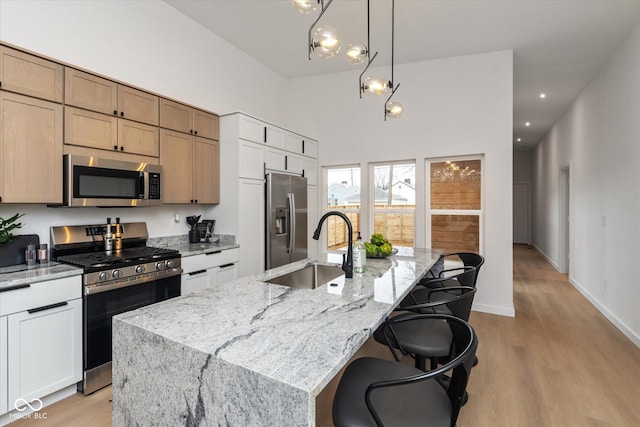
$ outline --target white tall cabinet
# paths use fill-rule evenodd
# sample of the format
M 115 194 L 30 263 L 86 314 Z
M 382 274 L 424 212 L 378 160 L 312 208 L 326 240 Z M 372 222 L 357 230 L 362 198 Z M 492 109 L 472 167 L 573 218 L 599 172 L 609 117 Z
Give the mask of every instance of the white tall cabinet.
M 7 396 L 8 390 L 8 382 L 7 378 L 8 374 L 7 356 L 8 356 L 6 349 L 7 349 L 7 316 L 0 316 L 0 415 L 7 412 L 8 404 L 8 400 Z
M 308 180 L 308 201 L 309 257 L 315 257 L 317 253 L 317 246 L 311 235 L 317 224 L 317 185 L 318 179 L 317 156 L 318 143 L 314 140 L 261 120 L 243 113 L 234 113 L 220 117 L 220 142 L 221 200 L 225 201 L 216 208 L 217 230 L 222 233 L 236 234 L 240 248 L 239 253 L 238 277 L 256 274 L 264 271 L 265 246 L 265 174 L 266 170 L 305 176 Z

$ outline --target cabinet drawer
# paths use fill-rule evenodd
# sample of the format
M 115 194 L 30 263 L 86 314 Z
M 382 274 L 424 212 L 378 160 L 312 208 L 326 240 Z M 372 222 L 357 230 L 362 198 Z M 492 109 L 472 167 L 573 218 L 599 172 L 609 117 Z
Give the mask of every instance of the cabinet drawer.
M 22 288 L 3 291 L 2 290 L 7 288 L 0 288 L 0 315 L 5 315 L 31 309 L 38 308 L 53 304 L 74 299 L 81 298 L 82 294 L 82 286 L 81 275 L 76 276 L 33 283 Z
M 207 269 L 210 268 L 237 262 L 239 258 L 238 249 L 229 249 L 218 252 L 214 250 L 208 253 L 184 257 L 182 259 L 182 267 L 185 274 Z
M 62 102 L 63 66 L 59 64 L 0 45 L 0 81 L 4 90 L 20 93 L 60 103 Z

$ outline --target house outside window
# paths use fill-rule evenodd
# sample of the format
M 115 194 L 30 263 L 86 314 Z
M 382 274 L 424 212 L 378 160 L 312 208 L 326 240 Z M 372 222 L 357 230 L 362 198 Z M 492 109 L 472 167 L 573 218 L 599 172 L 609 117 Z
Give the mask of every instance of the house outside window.
M 415 238 L 415 202 L 416 198 L 415 187 L 415 162 L 406 161 L 371 165 L 373 212 L 373 232 L 382 234 L 395 246 L 414 246 Z
M 481 253 L 483 234 L 483 215 L 482 174 L 483 158 L 456 158 L 432 160 L 427 160 L 426 169 L 428 173 L 427 186 L 428 196 L 427 205 L 427 240 L 432 248 L 442 249 L 445 253 L 458 252 L 468 252 Z
M 326 198 L 325 211 L 338 211 L 344 213 L 350 220 L 352 224 L 354 234 L 353 239 L 357 239 L 357 233 L 360 229 L 360 212 L 361 204 L 360 200 L 361 188 L 361 173 L 360 166 L 349 166 L 331 167 L 325 168 L 326 180 Z M 347 227 L 344 221 L 340 217 L 332 216 L 327 219 L 325 224 L 327 240 L 326 244 L 327 249 L 332 250 L 344 248 L 348 245 L 348 236 Z

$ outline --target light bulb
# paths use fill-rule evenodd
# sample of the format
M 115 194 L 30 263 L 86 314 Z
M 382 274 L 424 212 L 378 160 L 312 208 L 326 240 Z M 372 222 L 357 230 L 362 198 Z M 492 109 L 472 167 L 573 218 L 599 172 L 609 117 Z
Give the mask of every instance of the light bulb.
M 393 101 L 387 103 L 386 106 L 387 117 L 394 118 L 400 118 L 402 114 L 404 109 L 402 104 L 398 102 Z
M 309 14 L 317 10 L 318 4 L 317 0 L 293 0 L 294 7 L 299 13 L 304 14 Z
M 312 49 L 319 57 L 326 58 L 330 58 L 334 56 L 340 51 L 341 43 L 336 31 L 330 27 L 325 26 L 323 27 L 318 27 L 313 35 L 312 42 Z
M 365 78 L 362 89 L 365 95 L 374 95 L 378 96 L 388 91 L 389 87 L 387 81 L 381 78 L 373 76 L 370 76 Z
M 355 64 L 362 63 L 367 57 L 367 48 L 365 44 L 361 42 L 358 42 L 350 44 L 349 43 L 346 53 L 347 60 Z

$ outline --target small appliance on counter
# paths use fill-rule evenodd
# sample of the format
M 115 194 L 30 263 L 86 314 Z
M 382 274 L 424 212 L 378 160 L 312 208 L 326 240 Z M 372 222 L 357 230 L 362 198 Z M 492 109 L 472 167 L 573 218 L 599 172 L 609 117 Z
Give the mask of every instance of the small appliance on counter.
M 200 232 L 197 227 L 198 222 L 201 216 L 202 215 L 197 215 L 199 216 L 189 216 L 186 218 L 187 222 L 191 227 L 190 231 L 189 232 L 189 242 L 192 243 L 196 243 L 200 242 Z

